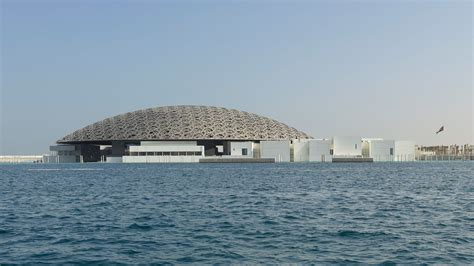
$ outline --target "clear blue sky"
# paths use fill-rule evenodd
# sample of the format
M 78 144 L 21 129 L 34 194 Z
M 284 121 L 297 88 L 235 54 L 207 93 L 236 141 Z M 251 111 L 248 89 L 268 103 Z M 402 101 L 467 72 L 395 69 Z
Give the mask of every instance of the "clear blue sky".
M 115 1 L 23 1 L 1 0 L 1 154 L 38 154 L 47 152 L 48 146 L 68 133 L 99 120 L 118 114 L 148 107 L 183 104 L 212 105 L 234 108 L 271 117 L 318 137 L 349 135 L 415 140 L 418 144 L 458 144 L 473 143 L 473 45 L 472 3 L 468 1 L 300 1 Z M 433 134 L 443 124 L 447 130 L 439 135 Z

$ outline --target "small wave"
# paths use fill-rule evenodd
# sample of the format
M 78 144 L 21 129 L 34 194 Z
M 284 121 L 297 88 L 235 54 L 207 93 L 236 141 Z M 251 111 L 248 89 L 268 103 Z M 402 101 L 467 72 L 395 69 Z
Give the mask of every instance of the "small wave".
M 134 223 L 129 226 L 128 225 L 128 229 L 140 230 L 145 231 L 151 230 L 153 229 L 152 226 L 148 225 L 140 225 L 136 223 Z
M 102 168 L 75 168 L 69 169 L 51 168 L 30 168 L 32 169 L 27 169 L 27 171 L 100 171 L 105 170 Z
M 141 252 L 133 249 L 128 249 L 130 250 L 125 250 L 121 252 L 119 252 L 123 254 L 130 255 L 139 254 Z
M 396 263 L 392 261 L 388 260 L 386 261 L 384 261 L 379 264 L 380 265 L 387 266 L 396 265 Z
M 60 239 L 52 243 L 53 245 L 56 244 L 64 244 L 73 242 L 75 240 L 68 238 L 63 238 L 61 239 Z
M 77 169 L 65 169 L 63 170 L 76 171 L 101 171 L 105 169 L 101 168 L 79 168 Z
M 27 171 L 60 171 L 64 169 L 54 168 L 48 168 L 46 169 L 27 169 Z
M 143 217 L 138 217 L 134 218 L 134 220 L 140 222 L 149 221 L 153 219 L 152 217 L 148 216 L 141 216 Z
M 39 253 L 31 255 L 31 257 L 35 258 L 39 258 L 53 256 L 59 254 L 56 252 L 42 252 L 44 253 Z
M 263 223 L 266 225 L 276 225 L 279 223 L 273 220 L 265 220 Z
M 186 256 L 184 257 L 178 258 L 177 261 L 183 263 L 190 263 L 199 261 L 197 259 L 193 257 Z
M 340 230 L 342 231 L 338 231 L 337 235 L 341 237 L 356 238 L 365 237 L 384 236 L 388 235 L 387 233 L 383 232 L 362 232 L 351 230 Z
M 295 220 L 299 218 L 293 215 L 284 215 L 283 218 L 289 220 Z

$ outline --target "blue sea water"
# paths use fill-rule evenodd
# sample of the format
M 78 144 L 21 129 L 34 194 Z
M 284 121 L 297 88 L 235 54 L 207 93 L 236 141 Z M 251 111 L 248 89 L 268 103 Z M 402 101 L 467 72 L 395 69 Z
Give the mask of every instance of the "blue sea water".
M 202 263 L 294 263 L 433 264 L 474 264 L 474 162 L 432 162 L 428 163 L 313 164 L 50 164 L 0 165 L 0 263 L 86 263 L 169 263 L 173 264 Z

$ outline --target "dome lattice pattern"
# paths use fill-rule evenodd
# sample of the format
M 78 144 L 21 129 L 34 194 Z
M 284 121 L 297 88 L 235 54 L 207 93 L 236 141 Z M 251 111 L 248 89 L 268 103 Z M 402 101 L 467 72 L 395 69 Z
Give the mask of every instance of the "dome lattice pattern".
M 85 127 L 70 134 L 61 139 L 57 143 L 83 142 L 119 140 L 235 140 L 283 140 L 313 138 L 305 133 L 277 121 L 258 115 L 233 109 L 205 106 L 168 106 L 140 110 L 123 114 L 108 118 Z

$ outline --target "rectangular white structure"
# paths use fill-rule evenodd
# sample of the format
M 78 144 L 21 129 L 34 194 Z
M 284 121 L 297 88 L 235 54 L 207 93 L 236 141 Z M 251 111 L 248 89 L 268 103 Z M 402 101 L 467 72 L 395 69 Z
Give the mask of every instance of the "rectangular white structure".
M 315 140 L 310 140 L 308 144 L 309 152 L 309 162 L 331 162 L 332 160 L 332 156 L 331 152 L 332 148 L 332 140 L 328 139 L 313 139 Z
M 253 156 L 253 143 L 251 142 L 231 142 L 230 145 L 230 154 L 231 156 L 246 157 L 252 158 Z
M 374 158 L 373 159 L 374 162 L 379 161 L 394 161 L 395 140 L 370 139 L 364 141 L 363 146 L 363 153 L 364 157 Z
M 195 141 L 187 142 L 150 142 L 142 142 L 143 146 L 130 146 L 129 149 L 130 155 L 121 157 L 124 163 L 182 163 L 199 162 L 199 159 L 204 157 L 204 146 L 198 146 Z
M 122 162 L 122 157 L 120 156 L 107 156 L 106 158 L 106 162 L 109 163 L 122 163 L 123 161 Z
M 333 140 L 333 156 L 336 157 L 361 157 L 362 155 L 362 139 L 361 137 L 353 136 L 348 136 L 344 137 L 334 137 Z
M 394 160 L 397 161 L 415 161 L 415 143 L 412 141 L 395 141 L 395 155 Z
M 290 162 L 290 141 L 261 141 L 260 144 L 260 150 L 261 158 L 274 158 L 276 163 L 277 162 Z
M 292 150 L 293 148 L 292 154 L 293 158 L 292 159 L 293 162 L 308 162 L 309 160 L 309 140 L 307 139 L 296 139 L 292 141 Z

